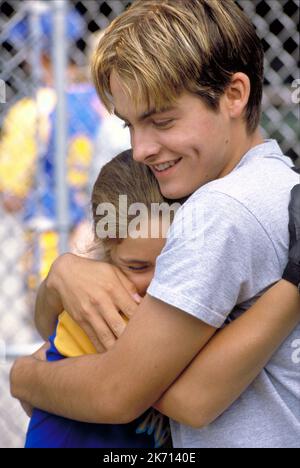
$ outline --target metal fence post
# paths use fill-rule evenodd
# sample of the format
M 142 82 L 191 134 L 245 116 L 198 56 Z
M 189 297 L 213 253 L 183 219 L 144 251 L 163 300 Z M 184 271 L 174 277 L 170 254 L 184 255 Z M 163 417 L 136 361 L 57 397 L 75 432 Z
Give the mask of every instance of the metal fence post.
M 68 186 L 66 182 L 67 178 L 67 122 L 66 87 L 67 57 L 66 18 L 68 6 L 67 0 L 54 0 L 52 4 L 54 15 L 53 42 L 54 83 L 57 97 L 56 125 L 55 158 L 55 178 L 56 182 L 55 187 L 57 220 L 57 228 L 59 236 L 59 253 L 65 253 L 68 249 L 68 238 L 70 226 L 69 219 Z

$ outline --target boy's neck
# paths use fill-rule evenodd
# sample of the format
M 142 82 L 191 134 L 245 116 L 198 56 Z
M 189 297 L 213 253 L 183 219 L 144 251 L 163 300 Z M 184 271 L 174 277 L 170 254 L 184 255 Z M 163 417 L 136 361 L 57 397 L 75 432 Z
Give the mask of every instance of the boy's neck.
M 227 164 L 219 176 L 221 178 L 227 175 L 234 170 L 234 169 L 239 163 L 247 152 L 248 152 L 253 148 L 259 145 L 264 143 L 264 139 L 262 133 L 258 127 L 257 129 L 253 134 L 249 135 L 244 131 L 241 139 L 241 133 L 237 132 L 235 137 L 233 137 L 231 142 L 230 149 L 232 156 Z

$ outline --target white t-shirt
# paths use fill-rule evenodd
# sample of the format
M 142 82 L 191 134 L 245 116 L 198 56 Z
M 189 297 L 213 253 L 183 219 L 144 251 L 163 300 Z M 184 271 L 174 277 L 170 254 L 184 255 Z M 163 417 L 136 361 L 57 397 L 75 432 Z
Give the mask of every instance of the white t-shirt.
M 283 155 L 276 141 L 268 140 L 263 144 L 251 149 L 232 172 L 224 178 L 211 182 L 197 190 L 176 214 L 166 245 L 158 259 L 154 278 L 148 290 L 149 294 L 194 316 L 214 327 L 221 327 L 227 318 L 234 319 L 250 307 L 265 290 L 280 279 L 287 261 L 289 239 L 288 228 L 288 208 L 291 188 L 299 182 L 299 175 L 290 169 L 292 162 Z M 273 356 L 262 372 L 236 402 L 216 420 L 204 429 L 195 429 L 171 421 L 172 434 L 175 447 L 205 448 L 216 447 L 300 447 L 300 363 L 295 357 L 295 348 L 300 338 L 300 324 Z

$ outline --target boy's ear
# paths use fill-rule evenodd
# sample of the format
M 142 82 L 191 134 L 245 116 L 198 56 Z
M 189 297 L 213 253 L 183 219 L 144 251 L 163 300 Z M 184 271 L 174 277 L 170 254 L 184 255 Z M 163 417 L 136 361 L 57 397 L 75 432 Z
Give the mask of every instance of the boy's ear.
M 230 117 L 233 118 L 238 118 L 243 115 L 249 100 L 251 86 L 249 77 L 245 73 L 238 72 L 233 75 L 230 84 L 227 88 L 225 92 L 225 97 L 227 109 Z

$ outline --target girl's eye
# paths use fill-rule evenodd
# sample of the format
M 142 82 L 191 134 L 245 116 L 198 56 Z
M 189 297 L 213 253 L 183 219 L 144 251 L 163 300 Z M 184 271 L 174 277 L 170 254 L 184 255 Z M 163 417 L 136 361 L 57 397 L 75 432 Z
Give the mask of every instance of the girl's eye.
M 147 269 L 148 268 L 145 264 L 145 266 L 136 267 L 132 266 L 128 266 L 128 269 L 132 271 L 142 271 Z

